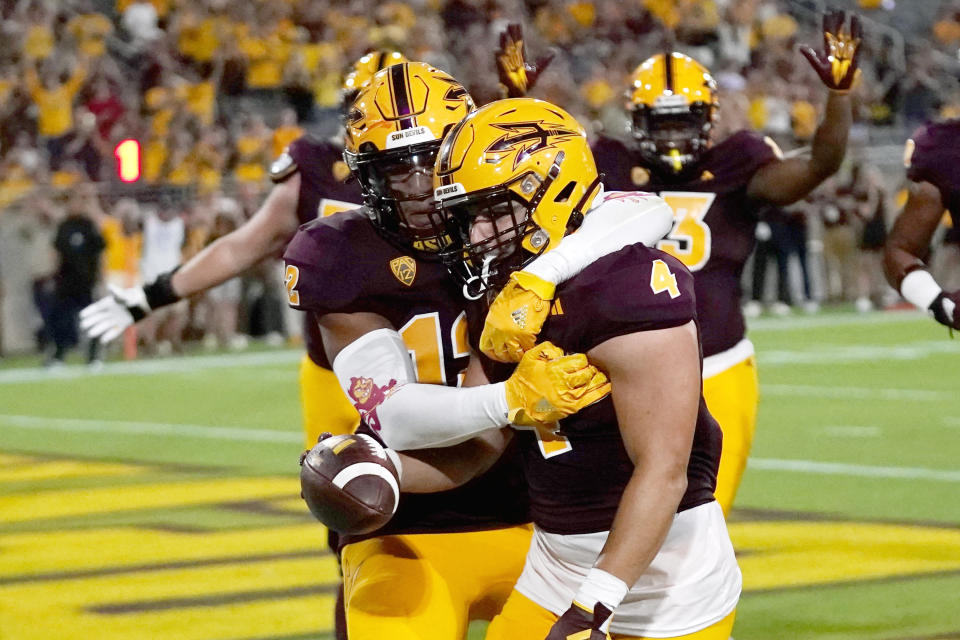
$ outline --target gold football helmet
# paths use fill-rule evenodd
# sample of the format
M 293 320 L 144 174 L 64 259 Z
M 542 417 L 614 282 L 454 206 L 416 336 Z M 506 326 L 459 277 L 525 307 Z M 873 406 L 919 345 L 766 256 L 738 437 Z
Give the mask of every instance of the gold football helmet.
M 362 87 L 366 85 L 377 72 L 387 67 L 407 61 L 406 57 L 398 51 L 384 50 L 377 50 L 368 53 L 358 59 L 344 77 L 340 93 L 341 105 L 341 112 L 345 113 L 353 103 Z
M 380 71 L 361 90 L 346 116 L 344 159 L 360 183 L 366 204 L 376 227 L 389 240 L 425 257 L 437 254 L 445 237 L 445 230 L 433 202 L 432 179 L 434 161 L 444 135 L 475 108 L 471 97 L 460 83 L 444 72 L 420 62 L 405 62 Z
M 521 268 L 536 256 L 557 246 L 562 237 L 582 224 L 584 212 L 600 189 L 600 180 L 584 129 L 572 116 L 553 104 L 530 98 L 514 98 L 491 103 L 474 112 L 455 127 L 444 140 L 437 157 L 434 175 L 435 197 L 451 229 L 451 237 L 458 241 L 443 257 L 453 273 L 463 281 L 466 295 L 476 299 L 483 291 L 499 289 L 514 270 Z
M 700 156 L 709 147 L 709 136 L 717 112 L 716 83 L 706 68 L 691 58 L 679 53 L 653 55 L 638 66 L 633 73 L 629 93 L 631 104 L 633 135 L 638 140 L 641 155 L 655 166 L 676 174 L 696 164 Z

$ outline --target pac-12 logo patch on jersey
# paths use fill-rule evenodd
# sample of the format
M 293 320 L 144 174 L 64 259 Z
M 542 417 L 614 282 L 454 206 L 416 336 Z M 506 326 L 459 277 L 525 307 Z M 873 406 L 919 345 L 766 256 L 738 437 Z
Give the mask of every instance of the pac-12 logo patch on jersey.
M 412 285 L 416 276 L 416 263 L 414 259 L 409 256 L 401 256 L 390 261 L 390 268 L 394 275 L 400 282 L 408 287 Z

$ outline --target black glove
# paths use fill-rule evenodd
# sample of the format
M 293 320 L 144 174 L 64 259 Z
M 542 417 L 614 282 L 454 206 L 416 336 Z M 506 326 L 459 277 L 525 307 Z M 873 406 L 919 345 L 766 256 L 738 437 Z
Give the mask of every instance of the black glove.
M 859 74 L 858 61 L 862 36 L 862 29 L 857 14 L 851 15 L 849 29 L 845 29 L 846 11 L 830 11 L 823 16 L 823 28 L 824 48 L 823 52 L 818 52 L 808 45 L 800 46 L 800 51 L 809 62 L 828 89 L 843 92 L 849 91 Z
M 953 330 L 960 330 L 960 289 L 952 292 L 941 292 L 929 307 L 929 310 L 933 312 L 935 320 Z
M 592 612 L 575 603 L 561 616 L 551 629 L 545 640 L 609 640 L 609 635 L 603 630 L 613 613 L 599 601 Z M 584 631 L 590 631 L 589 635 L 584 635 Z
M 532 89 L 538 77 L 553 59 L 556 52 L 552 51 L 539 58 L 533 65 L 527 64 L 521 24 L 509 24 L 506 30 L 500 34 L 500 47 L 496 52 L 496 62 L 498 70 L 499 80 L 508 98 L 523 97 Z

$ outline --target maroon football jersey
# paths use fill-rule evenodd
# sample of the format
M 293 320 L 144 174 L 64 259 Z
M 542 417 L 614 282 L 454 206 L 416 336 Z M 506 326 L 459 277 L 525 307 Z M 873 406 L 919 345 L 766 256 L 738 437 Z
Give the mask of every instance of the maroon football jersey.
M 930 123 L 917 130 L 912 137 L 912 146 L 908 141 L 908 148 L 904 158 L 907 165 L 907 178 L 916 182 L 925 181 L 931 183 L 939 190 L 941 199 L 945 207 L 950 211 L 954 228 L 960 227 L 960 118 L 937 123 Z
M 290 144 L 271 166 L 271 179 L 276 183 L 283 182 L 298 172 L 301 180 L 297 203 L 297 217 L 301 224 L 342 211 L 354 209 L 363 201 L 358 181 L 351 178 L 349 169 L 342 158 L 343 149 L 330 141 L 316 139 L 309 136 L 302 136 Z M 304 320 L 304 340 L 308 355 L 316 364 L 325 368 L 329 367 L 315 319 L 311 319 L 308 313 Z
M 297 210 L 298 219 L 302 225 L 316 218 L 355 208 L 361 204 L 362 198 L 359 183 L 351 177 L 350 171 L 342 157 L 343 149 L 330 141 L 319 140 L 305 135 L 290 144 L 271 166 L 271 179 L 278 184 L 296 173 L 300 173 L 301 181 Z
M 457 386 L 470 358 L 464 302 L 459 289 L 440 262 L 417 261 L 378 235 L 363 208 L 310 222 L 300 228 L 284 254 L 291 304 L 318 317 L 330 313 L 372 312 L 387 318 L 398 331 L 414 357 L 419 382 Z M 488 473 L 457 490 L 435 494 L 404 494 L 397 513 L 387 526 L 371 535 L 401 533 L 473 530 L 529 522 L 518 457 L 506 456 Z M 365 424 L 362 431 L 377 437 Z M 348 538 L 344 544 L 359 538 Z
M 740 306 L 741 295 L 740 276 L 755 243 L 754 233 L 761 204 L 747 198 L 747 185 L 757 170 L 777 157 L 774 148 L 761 136 L 753 132 L 741 131 L 712 147 L 704 154 L 695 171 L 687 171 L 680 177 L 659 174 L 622 142 L 602 137 L 592 146 L 596 162 L 606 189 L 627 191 L 642 190 L 658 193 L 674 209 L 675 221 L 670 234 L 656 247 L 677 257 L 694 273 L 698 315 L 701 325 L 704 355 L 709 356 L 730 349 L 744 337 L 746 329 Z
M 550 341 L 568 352 L 585 352 L 611 338 L 636 332 L 680 326 L 697 318 L 693 276 L 678 260 L 663 252 L 636 244 L 599 260 L 559 287 L 551 313 L 540 334 L 541 341 Z M 577 534 L 608 530 L 634 467 L 624 447 L 610 396 L 559 422 L 562 438 L 519 428 L 517 437 L 522 451 L 534 523 L 550 533 Z M 713 500 L 722 439 L 720 430 L 701 397 L 692 451 L 688 465 L 688 486 L 677 511 L 685 510 Z M 511 367 L 483 359 L 484 368 L 492 379 L 503 380 L 509 375 Z M 475 322 L 471 312 L 471 328 L 473 337 L 483 322 Z

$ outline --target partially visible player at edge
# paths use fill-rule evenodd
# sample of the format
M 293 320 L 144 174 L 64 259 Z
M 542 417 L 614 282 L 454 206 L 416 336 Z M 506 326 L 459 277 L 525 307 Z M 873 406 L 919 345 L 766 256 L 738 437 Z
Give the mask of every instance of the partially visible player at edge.
M 895 222 L 884 247 L 884 271 L 889 284 L 899 291 L 904 298 L 919 308 L 931 312 L 935 320 L 953 330 L 960 329 L 960 290 L 945 292 L 926 268 L 925 260 L 929 252 L 930 241 L 946 209 L 951 217 L 954 228 L 960 226 L 960 120 L 952 119 L 941 122 L 930 123 L 918 129 L 906 144 L 904 159 L 907 177 L 910 181 L 908 199 L 904 209 Z
M 593 146 L 598 167 L 608 187 L 621 190 L 641 189 L 658 193 L 673 207 L 676 217 L 673 230 L 657 247 L 679 258 L 694 274 L 698 317 L 701 325 L 704 355 L 704 392 L 709 408 L 725 434 L 716 495 L 725 512 L 729 514 L 746 465 L 755 430 L 758 398 L 758 383 L 753 345 L 746 336 L 745 322 L 741 309 L 740 273 L 755 244 L 754 234 L 760 208 L 766 204 L 784 205 L 801 199 L 838 169 L 844 157 L 852 116 L 849 92 L 856 79 L 861 29 L 856 15 L 851 17 L 848 29 L 844 12 L 832 12 L 823 18 L 824 51 L 800 48 L 829 91 L 824 116 L 815 133 L 809 157 L 784 159 L 773 140 L 745 130 L 714 144 L 710 137 L 718 107 L 714 81 L 707 69 L 688 57 L 675 53 L 655 55 L 636 68 L 630 90 L 633 142 L 629 144 L 602 137 Z

